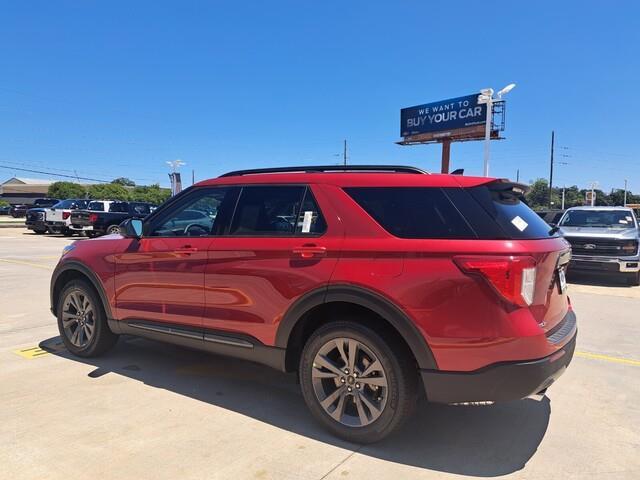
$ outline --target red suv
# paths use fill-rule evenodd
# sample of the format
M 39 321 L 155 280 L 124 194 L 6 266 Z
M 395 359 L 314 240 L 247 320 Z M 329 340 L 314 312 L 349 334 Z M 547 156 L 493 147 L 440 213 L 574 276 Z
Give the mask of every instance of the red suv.
M 563 372 L 573 357 L 577 327 L 564 280 L 571 247 L 521 201 L 526 187 L 505 180 L 451 175 L 431 175 L 412 167 L 382 166 L 280 168 L 232 172 L 197 184 L 175 196 L 144 220 L 130 219 L 122 224 L 123 233 L 75 243 L 66 248 L 51 280 L 51 307 L 67 350 L 81 357 L 97 356 L 112 347 L 120 334 L 130 334 L 254 361 L 288 372 L 297 371 L 305 401 L 315 418 L 338 436 L 361 443 L 377 441 L 399 426 L 411 413 L 422 387 L 429 401 L 443 403 L 486 402 L 520 399 L 545 391 Z

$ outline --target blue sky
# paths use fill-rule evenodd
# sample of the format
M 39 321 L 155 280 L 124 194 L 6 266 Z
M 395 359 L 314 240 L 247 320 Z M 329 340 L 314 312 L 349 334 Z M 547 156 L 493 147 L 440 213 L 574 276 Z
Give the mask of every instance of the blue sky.
M 519 167 L 522 181 L 548 175 L 550 132 L 555 128 L 559 159 L 569 164 L 557 166 L 555 183 L 584 185 L 597 180 L 604 189 L 621 186 L 628 177 L 630 189 L 640 193 L 639 135 L 640 9 L 637 2 L 532 2 L 490 3 L 491 10 L 481 14 L 478 2 L 273 1 L 269 2 L 115 2 L 3 2 L 0 26 L 0 165 L 107 179 L 126 175 L 139 183 L 168 182 L 166 161 L 180 158 L 188 164 L 182 170 L 185 177 L 207 178 L 235 168 L 336 163 L 346 137 L 352 163 L 410 163 L 436 172 L 439 168 L 440 146 L 401 147 L 394 144 L 399 138 L 399 110 L 403 107 L 469 94 L 489 85 L 497 89 L 513 81 L 518 85 L 508 96 L 506 140 L 492 143 L 491 175 L 514 178 Z M 471 142 L 452 146 L 452 166 L 478 175 L 482 168 L 482 142 Z M 45 177 L 40 175 L 0 168 L 0 180 L 10 176 Z

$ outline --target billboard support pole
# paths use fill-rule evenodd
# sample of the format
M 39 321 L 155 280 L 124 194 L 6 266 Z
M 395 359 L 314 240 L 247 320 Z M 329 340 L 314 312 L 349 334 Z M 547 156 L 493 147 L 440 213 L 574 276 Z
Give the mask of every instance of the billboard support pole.
M 450 165 L 450 155 L 451 139 L 447 138 L 447 139 L 442 140 L 442 148 L 441 171 L 442 174 L 448 174 Z
M 488 178 L 489 174 L 489 169 L 490 147 L 491 124 L 492 118 L 492 97 L 493 91 L 490 92 L 492 93 L 488 95 L 486 112 L 485 134 L 484 153 L 484 161 L 483 176 Z

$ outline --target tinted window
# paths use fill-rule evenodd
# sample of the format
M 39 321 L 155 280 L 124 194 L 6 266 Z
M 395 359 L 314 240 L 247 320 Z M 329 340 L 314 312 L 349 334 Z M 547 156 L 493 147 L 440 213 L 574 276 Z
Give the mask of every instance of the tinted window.
M 301 186 L 249 186 L 242 188 L 229 233 L 233 235 L 262 236 L 294 236 L 305 187 Z
M 222 234 L 229 222 L 229 218 L 235 204 L 238 188 L 234 187 L 197 188 L 191 192 L 177 205 L 164 215 L 158 219 L 156 225 L 151 227 L 150 235 L 167 237 L 174 236 L 205 236 Z
M 128 213 L 128 204 L 125 202 L 113 202 L 109 207 L 109 212 L 116 213 Z
M 141 203 L 132 203 L 130 204 L 131 210 L 131 212 L 135 214 L 145 216 L 149 214 L 151 212 L 149 204 Z
M 398 237 L 405 238 L 476 238 L 474 233 L 458 211 L 440 188 L 408 187 L 360 187 L 345 189 L 348 194 L 388 232 Z
M 85 208 L 88 203 L 88 200 L 83 200 L 67 199 L 57 203 L 52 207 L 59 209 L 76 209 Z
M 97 211 L 104 211 L 104 203 L 100 201 L 93 201 L 88 204 L 88 210 Z
M 550 226 L 527 206 L 522 200 L 521 192 L 515 191 L 512 184 L 497 182 L 472 188 L 467 190 L 494 222 L 499 226 L 508 239 L 530 239 L 549 238 Z

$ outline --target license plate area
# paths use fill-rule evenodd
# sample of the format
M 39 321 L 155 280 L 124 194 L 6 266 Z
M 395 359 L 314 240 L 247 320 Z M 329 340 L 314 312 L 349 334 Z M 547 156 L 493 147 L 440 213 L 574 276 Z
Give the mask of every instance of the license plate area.
M 560 294 L 561 294 L 565 293 L 567 289 L 567 285 L 565 269 L 564 267 L 560 267 L 557 271 L 558 282 L 558 286 Z

